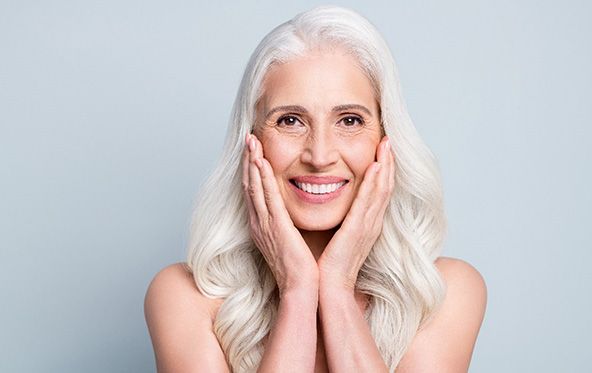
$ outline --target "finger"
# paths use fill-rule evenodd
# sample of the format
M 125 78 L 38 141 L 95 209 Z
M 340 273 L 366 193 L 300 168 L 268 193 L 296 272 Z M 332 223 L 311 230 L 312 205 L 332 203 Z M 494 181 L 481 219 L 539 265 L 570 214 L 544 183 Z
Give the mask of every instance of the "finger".
M 389 143 L 386 135 L 377 146 L 376 156 L 377 161 L 370 165 L 367 170 L 351 210 L 353 216 L 359 214 L 361 219 L 369 219 L 373 221 L 381 215 L 381 211 L 383 211 L 388 203 L 388 179 L 390 171 L 390 166 L 388 156 L 388 152 Z
M 243 149 L 242 164 L 242 183 L 243 191 L 246 193 L 248 189 L 249 181 L 249 153 L 248 146 L 245 146 L 244 151 Z
M 256 163 L 261 161 L 257 157 L 257 145 L 254 136 L 252 136 L 249 145 L 249 185 L 248 190 L 255 210 L 259 219 L 263 220 L 267 219 L 268 213 L 267 208 L 263 194 L 263 190 L 259 168 Z
M 373 197 L 373 191 L 375 188 L 376 179 L 382 167 L 380 163 L 374 161 L 367 169 L 364 175 L 364 178 L 359 188 L 356 196 L 349 213 L 346 217 L 346 220 L 356 219 L 364 219 L 365 215 L 369 212 L 369 208 L 372 203 Z
M 383 159 L 382 163 L 384 167 L 383 167 L 382 171 L 383 177 L 381 177 L 381 184 L 379 187 L 379 193 L 382 195 L 384 203 L 387 204 L 390 197 L 390 180 L 392 164 L 391 159 L 391 152 L 390 141 L 387 135 L 385 141 L 383 145 Z
M 257 151 L 256 150 L 257 159 L 261 161 L 257 163 L 259 168 L 265 200 L 270 214 L 277 215 L 281 213 L 281 211 L 285 209 L 273 170 L 270 163 L 264 158 L 263 151 L 263 147 L 260 141 L 254 136 L 255 139 Z
M 374 177 L 369 177 L 373 174 L 365 174 L 363 183 L 367 184 L 365 190 L 370 205 L 373 202 L 380 202 L 383 196 L 379 194 L 384 189 L 384 185 L 388 183 L 388 179 L 389 167 L 387 151 L 388 143 L 388 137 L 384 136 L 377 147 L 376 156 L 376 167 Z
M 389 146 L 389 154 L 390 166 L 389 185 L 389 189 L 391 193 L 393 193 L 395 185 L 395 155 L 392 146 Z
M 251 136 L 254 141 L 255 147 L 255 153 L 256 157 L 258 160 L 262 160 L 264 157 L 263 151 L 263 147 L 260 141 L 257 137 L 256 135 L 253 135 Z
M 386 135 L 379 147 L 379 160 L 382 166 L 376 181 L 375 189 L 372 193 L 377 197 L 373 199 L 375 202 L 370 208 L 377 219 L 381 219 L 390 199 L 390 181 L 392 164 L 391 160 L 390 141 Z
M 381 144 L 380 157 L 383 164 L 381 174 L 378 178 L 376 189 L 374 192 L 377 198 L 374 199 L 375 203 L 369 207 L 368 212 L 370 219 L 373 219 L 373 226 L 378 227 L 382 227 L 382 224 L 386 210 L 390 203 L 394 182 L 394 160 L 392 150 L 389 139 L 385 135 L 385 140 L 383 144 Z
M 377 162 L 379 162 L 384 165 L 387 165 L 388 159 L 388 149 L 390 146 L 389 144 L 390 142 L 387 136 L 384 136 L 382 140 L 380 142 L 377 148 Z
M 242 164 L 242 186 L 244 194 L 244 198 L 246 203 L 250 221 L 256 221 L 257 217 L 251 197 L 249 191 L 250 186 L 249 177 L 249 155 L 248 142 L 246 141 L 247 147 L 246 145 L 243 153 Z
M 264 191 L 264 195 L 267 207 L 270 215 L 281 220 L 287 218 L 289 216 L 284 203 L 272 168 L 269 162 L 263 157 L 260 169 L 262 183 Z
M 364 176 L 364 180 L 362 184 L 369 183 L 371 187 L 375 187 L 377 182 L 380 181 L 379 177 L 383 177 L 385 168 L 388 173 L 388 160 L 385 156 L 385 146 L 388 145 L 388 137 L 384 136 L 379 143 L 377 147 L 376 154 L 376 160 L 374 163 L 377 165 L 370 165 L 367 170 Z M 374 170 L 377 175 L 373 178 L 371 177 L 373 174 L 369 172 L 371 167 L 375 167 Z M 372 192 L 372 190 L 368 190 L 368 192 Z
M 249 160 L 250 156 L 249 145 L 249 141 L 251 136 L 252 135 L 248 134 L 245 137 L 245 145 L 243 153 L 242 162 L 242 183 L 243 189 L 248 195 L 249 177 Z

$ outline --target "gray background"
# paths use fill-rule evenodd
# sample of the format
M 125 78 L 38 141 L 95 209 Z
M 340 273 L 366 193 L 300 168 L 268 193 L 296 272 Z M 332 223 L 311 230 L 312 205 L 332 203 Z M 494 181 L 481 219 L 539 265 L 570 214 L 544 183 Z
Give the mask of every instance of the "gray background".
M 253 1 L 232 5 L 179 1 L 0 1 L 0 372 L 153 372 L 153 353 L 143 318 L 143 296 L 150 279 L 161 267 L 184 259 L 190 212 L 195 193 L 218 159 L 231 107 L 247 59 L 261 38 L 273 27 L 319 2 Z M 439 159 L 443 175 L 450 228 L 443 254 L 464 259 L 476 266 L 488 283 L 489 299 L 487 313 L 473 356 L 472 372 L 581 372 L 592 364 L 590 350 L 592 281 L 590 268 L 591 154 L 591 7 L 584 1 L 413 1 L 336 2 L 366 15 L 383 33 L 398 61 L 404 94 L 417 128 Z

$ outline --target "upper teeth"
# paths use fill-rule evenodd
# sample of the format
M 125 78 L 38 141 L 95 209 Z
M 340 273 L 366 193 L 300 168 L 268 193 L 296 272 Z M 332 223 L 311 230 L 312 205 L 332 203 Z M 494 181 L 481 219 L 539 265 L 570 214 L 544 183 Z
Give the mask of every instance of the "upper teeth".
M 317 194 L 323 194 L 332 193 L 345 184 L 345 181 L 337 183 L 325 184 L 315 184 L 303 183 L 294 181 L 298 188 L 308 193 Z

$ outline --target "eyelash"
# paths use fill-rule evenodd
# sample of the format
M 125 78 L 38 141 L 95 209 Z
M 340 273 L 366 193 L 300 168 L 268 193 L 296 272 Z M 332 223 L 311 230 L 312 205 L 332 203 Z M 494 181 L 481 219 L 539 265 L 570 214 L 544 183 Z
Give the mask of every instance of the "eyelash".
M 286 115 L 279 118 L 276 123 L 278 125 L 282 125 L 282 122 L 287 119 L 290 118 L 292 118 L 298 121 L 299 121 L 295 116 L 291 115 Z M 293 125 L 288 125 L 291 126 Z
M 357 116 L 347 116 L 343 118 L 342 118 L 341 122 L 342 121 L 346 119 L 353 119 L 358 121 L 358 125 L 361 126 L 365 124 L 362 118 Z
M 361 117 L 355 116 L 350 115 L 345 117 L 340 120 L 340 122 L 346 119 L 353 119 L 359 121 L 358 125 L 361 126 L 365 124 L 363 119 Z M 277 125 L 281 125 L 283 121 L 289 118 L 292 118 L 298 121 L 300 120 L 295 116 L 293 115 L 286 115 L 279 118 L 276 123 Z M 346 125 L 346 127 L 352 127 L 354 126 Z M 288 125 L 291 126 L 293 125 Z

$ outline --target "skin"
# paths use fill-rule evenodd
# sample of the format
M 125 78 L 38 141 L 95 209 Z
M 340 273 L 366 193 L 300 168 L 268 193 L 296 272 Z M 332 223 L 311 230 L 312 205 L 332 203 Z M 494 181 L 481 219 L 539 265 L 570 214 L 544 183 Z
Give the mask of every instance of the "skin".
M 352 289 L 359 269 L 380 232 L 382 219 L 394 184 L 394 158 L 386 137 L 382 138 L 379 111 L 372 85 L 351 56 L 336 51 L 311 54 L 273 68 L 269 71 L 263 84 L 263 96 L 258 106 L 258 117 L 253 136 L 248 137 L 243 162 L 243 182 L 255 241 L 271 264 L 287 255 L 296 256 L 275 271 L 276 279 L 294 274 L 295 280 L 303 277 L 298 274 L 320 271 L 322 275 L 331 274 L 336 281 L 342 281 Z M 325 203 L 309 203 L 299 198 L 290 181 L 294 176 L 337 176 L 348 180 L 337 198 Z M 335 107 L 358 104 L 359 108 L 334 111 Z M 300 106 L 300 110 L 289 109 L 275 110 L 287 106 Z M 275 224 L 262 227 L 256 223 Z M 263 238 L 267 233 L 277 236 Z M 281 280 L 278 287 L 283 290 Z
M 243 162 L 243 185 L 248 206 L 252 237 L 267 261 L 277 281 L 280 294 L 277 325 L 270 335 L 260 367 L 260 371 L 305 371 L 330 369 L 334 371 L 387 371 L 360 311 L 354 288 L 358 272 L 379 235 L 385 210 L 394 186 L 394 159 L 387 137 L 382 138 L 378 108 L 371 84 L 351 56 L 336 51 L 307 55 L 276 67 L 267 74 L 254 135 L 248 136 Z M 299 197 L 290 181 L 294 176 L 336 176 L 347 180 L 338 197 L 325 203 L 311 203 Z M 313 360 L 317 344 L 317 308 L 326 358 Z M 340 327 L 345 323 L 353 326 L 348 331 Z M 347 105 L 351 108 L 334 110 Z M 275 109 L 287 106 L 291 109 Z M 349 338 L 353 332 L 357 338 Z
M 394 188 L 394 156 L 387 138 L 382 136 L 378 105 L 371 84 L 352 57 L 337 49 L 311 53 L 270 69 L 264 81 L 263 95 L 257 108 L 257 119 L 253 134 L 246 137 L 243 159 L 243 186 L 249 213 L 251 236 L 268 263 L 277 281 L 280 297 L 277 319 L 267 339 L 259 371 L 328 372 L 387 372 L 364 317 L 365 298 L 354 287 L 358 272 L 380 233 L 384 213 Z M 221 300 L 206 299 L 195 287 L 190 273 L 179 264 L 167 268 L 157 275 L 148 289 L 145 304 L 146 318 L 154 346 L 158 372 L 228 371 L 224 356 L 211 327 Z M 485 284 L 477 271 L 465 262 L 441 257 L 435 262 L 448 288 L 444 304 L 433 318 L 419 331 L 397 369 L 397 373 L 420 372 L 467 372 L 475 341 L 483 318 L 486 300 Z M 338 197 L 324 203 L 312 203 L 299 197 L 290 181 L 294 176 L 337 176 L 347 180 Z M 335 106 L 355 104 L 368 109 L 352 108 L 334 111 Z M 300 107 L 276 111 L 268 115 L 275 108 L 288 105 Z

